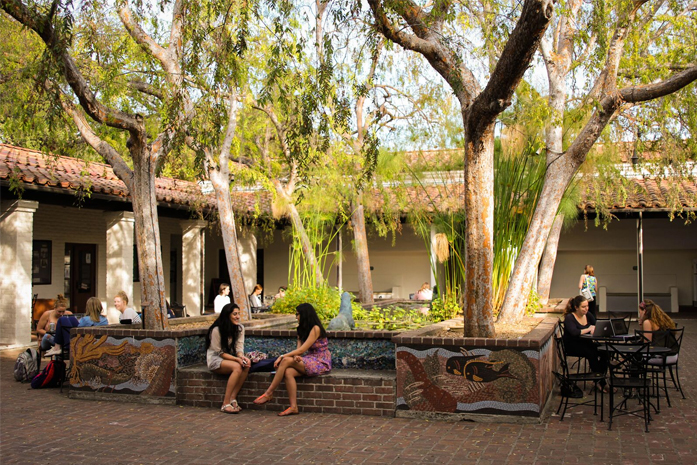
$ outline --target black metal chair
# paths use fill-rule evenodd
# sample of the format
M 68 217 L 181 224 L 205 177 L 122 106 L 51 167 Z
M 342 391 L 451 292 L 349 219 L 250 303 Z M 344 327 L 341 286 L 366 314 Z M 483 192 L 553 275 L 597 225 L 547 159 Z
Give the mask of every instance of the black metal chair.
M 563 337 L 555 333 L 554 338 L 555 345 L 561 372 L 553 372 L 560 386 L 561 400 L 556 414 L 564 407 L 559 421 L 563 421 L 567 409 L 585 405 L 593 405 L 594 409 L 594 415 L 597 415 L 598 401 L 598 393 L 600 393 L 600 404 L 601 421 L 603 421 L 603 392 L 598 383 L 605 379 L 605 373 L 586 372 L 570 373 L 569 366 L 567 362 L 567 356 L 564 348 Z M 595 387 L 593 400 L 575 402 L 569 406 L 569 399 L 583 399 L 585 395 L 583 390 L 577 384 L 581 382 L 593 382 Z
M 684 332 L 684 327 L 679 329 L 651 331 L 643 330 L 634 330 L 638 337 L 645 341 L 650 341 L 651 345 L 655 347 L 664 347 L 671 350 L 665 354 L 654 355 L 649 359 L 648 368 L 654 382 L 654 388 L 657 400 L 657 410 L 660 410 L 660 390 L 663 390 L 669 407 L 672 407 L 667 386 L 666 370 L 670 372 L 672 381 L 675 388 L 683 395 L 678 374 L 678 358 L 682 339 Z M 662 377 L 663 387 L 661 387 L 659 382 Z M 674 366 L 676 371 L 675 376 L 672 370 Z
M 619 344 L 609 342 L 605 345 L 610 356 L 609 371 L 610 403 L 609 408 L 610 416 L 608 429 L 611 430 L 613 419 L 618 416 L 631 415 L 643 418 L 646 432 L 648 432 L 648 426 L 651 419 L 650 413 L 651 399 L 650 393 L 651 381 L 648 375 L 648 368 L 650 343 L 646 342 L 639 344 Z M 638 400 L 640 408 L 631 409 L 628 404 L 633 398 Z M 622 394 L 622 401 L 615 405 L 615 396 L 618 392 Z

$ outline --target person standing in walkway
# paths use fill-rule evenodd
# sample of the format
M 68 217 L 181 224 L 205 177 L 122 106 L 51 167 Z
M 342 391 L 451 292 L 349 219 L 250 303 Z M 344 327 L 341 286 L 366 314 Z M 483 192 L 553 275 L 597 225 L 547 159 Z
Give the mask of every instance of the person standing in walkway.
M 238 414 L 241 410 L 236 398 L 248 375 L 251 362 L 244 354 L 244 337 L 245 333 L 244 326 L 240 324 L 241 314 L 239 307 L 232 303 L 224 306 L 215 322 L 211 326 L 206 336 L 207 364 L 210 371 L 218 374 L 229 375 L 221 412 L 231 414 Z
M 594 268 L 590 265 L 586 265 L 583 273 L 581 276 L 578 287 L 583 296 L 583 289 L 588 289 L 593 299 L 588 299 L 589 314 L 590 312 L 597 320 L 597 291 L 598 287 L 597 279 L 594 274 Z
M 255 404 L 263 404 L 273 399 L 273 392 L 285 378 L 290 405 L 287 409 L 280 413 L 279 416 L 295 415 L 299 413 L 297 402 L 297 386 L 295 378 L 299 376 L 317 376 L 330 372 L 332 367 L 326 332 L 313 306 L 306 302 L 296 307 L 296 317 L 298 321 L 297 336 L 297 349 L 278 357 L 274 364 L 277 370 L 273 380 L 267 391 L 254 401 Z

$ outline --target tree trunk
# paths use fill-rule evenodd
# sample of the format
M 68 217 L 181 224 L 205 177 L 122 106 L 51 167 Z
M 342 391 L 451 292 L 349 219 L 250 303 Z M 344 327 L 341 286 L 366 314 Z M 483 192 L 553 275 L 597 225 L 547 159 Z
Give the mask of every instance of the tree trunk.
M 537 291 L 540 302 L 544 305 L 548 303 L 555 262 L 557 254 L 559 240 L 564 220 L 563 214 L 557 214 L 546 242 L 546 246 L 541 260 L 538 275 L 538 280 Z
M 581 163 L 565 157 L 555 157 L 556 161 L 550 164 L 546 174 L 542 191 L 527 234 L 514 268 L 499 316 L 499 321 L 510 323 L 522 320 L 537 266 L 539 262 L 563 195 Z
M 314 249 L 310 241 L 299 214 L 296 207 L 292 202 L 288 202 L 288 208 L 295 233 L 298 235 L 300 241 L 303 254 L 307 264 L 312 270 L 314 274 L 316 285 L 320 286 L 324 284 L 324 278 L 322 272 L 319 267 L 315 254 Z
M 246 320 L 252 320 L 251 310 L 248 299 L 248 293 L 245 287 L 240 258 L 234 212 L 231 203 L 229 183 L 225 173 L 214 169 L 210 169 L 208 174 L 215 191 L 219 217 L 230 281 L 231 290 L 234 301 L 239 307 Z
M 478 134 L 472 130 L 465 130 L 465 209 L 467 225 L 465 239 L 466 246 L 465 257 L 464 315 L 465 337 L 496 337 L 493 319 L 493 290 L 492 285 L 493 263 L 493 215 L 494 211 L 493 196 L 493 159 L 494 143 L 493 124 L 487 126 Z M 464 127 L 470 129 L 471 113 L 463 113 Z M 473 126 L 478 124 L 472 120 Z
M 166 285 L 162 263 L 160 234 L 158 218 L 155 182 L 155 163 L 156 157 L 152 157 L 148 149 L 144 147 L 139 153 L 134 150 L 130 150 L 134 161 L 133 178 L 133 190 L 130 194 L 134 213 L 136 238 L 139 261 L 139 269 L 141 288 L 141 304 L 144 308 L 145 329 L 158 330 L 169 328 L 167 313 L 165 291 Z
M 374 302 L 373 295 L 373 288 L 367 239 L 365 223 L 364 208 L 362 204 L 362 198 L 360 197 L 352 204 L 352 209 L 351 222 L 353 230 L 358 272 L 358 276 L 359 298 L 362 304 L 371 304 Z

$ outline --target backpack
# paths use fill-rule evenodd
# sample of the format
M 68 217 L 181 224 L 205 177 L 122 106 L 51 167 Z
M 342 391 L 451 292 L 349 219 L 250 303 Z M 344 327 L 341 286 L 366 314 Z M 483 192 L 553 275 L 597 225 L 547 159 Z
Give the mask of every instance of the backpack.
M 39 353 L 33 348 L 28 348 L 17 357 L 14 367 L 14 376 L 16 381 L 25 382 L 30 382 L 37 374 L 39 370 Z
M 65 376 L 65 362 L 61 360 L 51 360 L 41 372 L 32 379 L 31 386 L 34 389 L 57 387 L 61 381 Z

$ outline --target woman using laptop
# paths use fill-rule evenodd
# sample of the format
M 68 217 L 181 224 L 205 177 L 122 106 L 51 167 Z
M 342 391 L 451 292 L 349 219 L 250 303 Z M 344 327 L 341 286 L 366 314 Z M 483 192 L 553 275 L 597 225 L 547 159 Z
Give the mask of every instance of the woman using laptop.
M 605 373 L 607 366 L 607 359 L 605 355 L 601 356 L 594 341 L 590 339 L 581 338 L 581 335 L 586 334 L 592 335 L 595 329 L 596 319 L 589 311 L 588 300 L 584 297 L 579 295 L 569 300 L 565 310 L 564 321 L 564 333 L 563 338 L 565 350 L 567 355 L 586 358 L 592 371 L 598 373 Z M 609 392 L 604 379 L 598 383 L 605 392 Z

